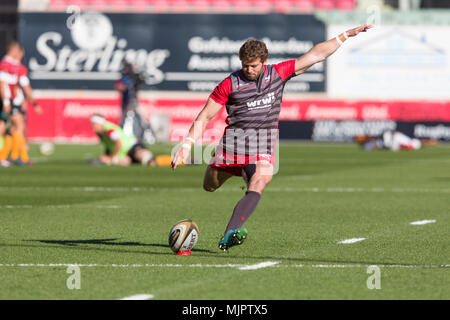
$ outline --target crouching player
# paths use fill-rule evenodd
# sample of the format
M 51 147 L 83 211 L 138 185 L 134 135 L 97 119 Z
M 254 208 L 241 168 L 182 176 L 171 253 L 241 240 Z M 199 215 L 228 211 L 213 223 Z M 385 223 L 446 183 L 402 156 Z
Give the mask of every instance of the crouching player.
M 99 159 L 100 164 L 109 165 L 128 166 L 134 163 L 138 163 L 149 166 L 170 166 L 170 155 L 154 157 L 151 151 L 147 149 L 145 145 L 137 140 L 137 138 L 133 135 L 126 135 L 122 128 L 115 124 L 106 120 L 102 115 L 93 115 L 90 119 L 92 127 L 102 143 L 105 147 L 105 153 L 100 156 Z
M 422 139 L 412 138 L 398 131 L 386 131 L 380 136 L 356 136 L 355 141 L 359 143 L 364 150 L 388 149 L 392 151 L 409 150 L 418 150 L 427 145 L 437 145 L 438 141 L 435 139 Z

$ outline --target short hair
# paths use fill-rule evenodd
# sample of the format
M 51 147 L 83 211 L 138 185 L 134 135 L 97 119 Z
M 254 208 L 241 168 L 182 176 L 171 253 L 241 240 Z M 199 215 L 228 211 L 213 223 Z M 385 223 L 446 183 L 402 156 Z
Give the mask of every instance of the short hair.
M 267 60 L 269 55 L 268 50 L 265 43 L 264 42 L 253 38 L 249 38 L 241 47 L 239 51 L 239 57 L 241 61 L 251 61 L 260 58 L 261 62 L 263 62 L 263 63 Z
M 9 40 L 5 46 L 5 52 L 7 53 L 11 51 L 15 46 L 18 46 L 22 51 L 23 49 L 23 48 L 17 40 L 10 40 L 10 42 Z

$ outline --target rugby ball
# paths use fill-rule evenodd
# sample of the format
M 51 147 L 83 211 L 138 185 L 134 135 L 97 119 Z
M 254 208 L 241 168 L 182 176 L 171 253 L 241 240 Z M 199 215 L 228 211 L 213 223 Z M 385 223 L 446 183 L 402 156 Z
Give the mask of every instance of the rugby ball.
M 168 242 L 170 247 L 175 254 L 181 251 L 185 252 L 191 250 L 197 244 L 199 234 L 199 230 L 197 224 L 193 221 L 189 219 L 185 219 L 178 222 L 170 229 Z

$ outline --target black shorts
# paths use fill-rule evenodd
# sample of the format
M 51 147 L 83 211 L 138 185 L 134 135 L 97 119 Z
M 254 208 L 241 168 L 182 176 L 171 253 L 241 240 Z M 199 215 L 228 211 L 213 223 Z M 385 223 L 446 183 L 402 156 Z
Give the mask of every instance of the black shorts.
M 22 104 L 19 104 L 19 105 L 12 103 L 14 102 L 10 100 L 11 110 L 9 114 L 12 115 L 14 115 L 20 113 L 25 116 L 25 113 L 22 108 Z M 0 113 L 3 112 L 3 102 L 0 98 Z
M 3 111 L 3 101 L 4 100 L 0 99 L 0 121 L 2 121 L 7 122 L 8 116 L 8 114 L 7 113 Z
M 131 159 L 133 163 L 140 163 L 140 160 L 137 160 L 136 157 L 137 152 L 142 149 L 146 149 L 147 151 L 147 148 L 143 143 L 139 142 L 135 144 L 134 144 L 127 154 Z
M 23 110 L 22 105 L 16 105 L 12 104 L 11 107 L 11 115 L 15 115 L 20 113 L 21 114 L 24 116 L 25 116 L 25 112 Z
M 3 101 L 4 100 L 0 99 L 0 112 L 3 112 Z

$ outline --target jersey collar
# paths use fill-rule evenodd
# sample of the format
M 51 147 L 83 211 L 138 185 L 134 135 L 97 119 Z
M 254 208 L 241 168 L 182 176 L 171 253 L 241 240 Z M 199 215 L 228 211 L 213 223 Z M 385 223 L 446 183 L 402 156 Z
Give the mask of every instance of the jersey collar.
M 6 61 L 10 63 L 15 65 L 19 65 L 20 63 L 21 62 L 17 60 L 10 56 L 7 55 L 4 57 L 5 61 Z

